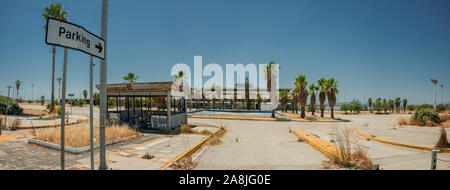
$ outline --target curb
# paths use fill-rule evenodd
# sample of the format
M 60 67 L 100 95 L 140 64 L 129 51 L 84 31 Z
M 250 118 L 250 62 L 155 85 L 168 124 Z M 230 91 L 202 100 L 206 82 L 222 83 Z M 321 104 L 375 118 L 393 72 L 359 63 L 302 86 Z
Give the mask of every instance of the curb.
M 441 153 L 450 152 L 450 148 L 440 148 L 442 149 L 432 147 L 416 145 L 409 144 L 403 143 L 398 142 L 394 141 L 385 140 L 374 137 L 371 136 L 361 132 L 359 129 L 355 129 L 355 133 L 360 136 L 370 140 L 376 141 L 380 143 L 386 144 L 403 147 L 419 150 L 426 151 L 430 151 L 434 150 L 439 149 Z
M 174 159 L 159 169 L 160 170 L 165 170 L 178 161 L 183 158 L 187 156 L 191 155 L 201 147 L 204 143 L 215 135 L 219 133 L 223 129 L 220 129 L 213 134 L 205 138 L 199 142 L 195 145 L 190 148 L 186 151 L 178 156 Z
M 56 125 L 45 125 L 41 126 L 29 127 L 30 126 L 26 127 L 19 127 L 18 130 L 24 130 L 33 129 L 34 127 L 35 131 L 37 129 L 54 128 L 57 128 L 61 126 L 60 124 Z M 66 123 L 65 126 L 68 126 L 82 123 L 90 120 L 79 120 L 76 122 L 70 123 Z
M 336 122 L 351 122 L 351 120 L 346 121 L 340 120 L 319 120 L 314 121 L 308 120 L 292 119 L 280 118 L 276 119 L 270 118 L 263 119 L 249 118 L 231 117 L 219 117 L 211 116 L 207 117 L 201 116 L 194 116 L 190 115 L 192 116 L 188 116 L 189 118 L 206 119 L 217 119 L 236 120 L 241 120 L 260 121 L 267 121 L 286 122 L 290 122 L 288 121 L 297 122 L 328 122 L 332 123 Z
M 47 142 L 38 140 L 33 138 L 30 138 L 27 143 L 34 144 L 44 147 L 55 150 L 61 150 L 61 145 Z M 67 146 L 67 147 L 64 148 L 66 152 L 77 155 L 78 154 L 79 154 L 90 151 L 90 146 L 81 147 L 79 148 L 75 148 Z M 121 139 L 110 141 L 105 144 L 105 146 L 107 146 L 119 143 L 126 141 L 130 139 L 136 138 L 138 136 L 130 136 L 132 137 L 128 137 Z M 100 147 L 99 145 L 95 145 L 94 148 L 94 150 L 99 148 Z
M 321 152 L 331 159 L 332 159 L 336 158 L 332 155 L 336 155 L 335 152 L 338 151 L 343 151 L 339 147 L 329 142 L 319 138 L 314 135 L 303 130 L 293 130 L 293 133 L 299 138 L 306 140 L 308 143 Z

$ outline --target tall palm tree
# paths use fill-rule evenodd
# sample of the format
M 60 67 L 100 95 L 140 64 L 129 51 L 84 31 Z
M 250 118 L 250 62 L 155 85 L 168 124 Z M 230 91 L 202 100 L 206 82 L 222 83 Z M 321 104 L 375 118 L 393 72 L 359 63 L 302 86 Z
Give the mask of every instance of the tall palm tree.
M 383 110 L 386 114 L 387 112 L 387 111 L 389 108 L 389 106 L 386 99 L 383 99 Z
M 301 109 L 301 118 L 305 118 L 305 108 L 307 101 L 308 94 L 307 89 L 307 83 L 305 75 L 299 75 L 295 80 L 295 86 L 298 90 L 299 94 L 298 95 L 298 101 L 300 105 Z
M 314 85 L 314 83 L 309 86 L 310 98 L 310 105 L 312 108 L 312 115 L 316 114 L 315 113 L 316 96 L 316 91 L 319 90 L 319 87 Z
M 402 98 L 399 97 L 395 98 L 395 100 L 396 112 L 399 113 L 399 109 L 401 104 L 401 99 Z
M 139 77 L 140 76 L 135 76 L 134 73 L 128 73 L 127 75 L 123 77 L 124 80 L 129 82 L 132 83 L 136 81 Z
M 51 3 L 49 7 L 44 7 L 44 11 L 45 11 L 42 15 L 46 21 L 49 18 L 53 18 L 65 21 L 67 21 L 66 14 L 67 16 L 67 12 L 62 10 L 62 6 L 59 3 L 55 5 Z M 52 55 L 53 53 L 52 62 L 52 80 L 51 97 L 51 106 L 49 112 L 50 113 L 54 112 L 55 110 L 54 92 L 55 84 L 55 60 L 56 46 L 52 46 Z M 47 28 L 47 26 L 44 26 L 45 31 Z
M 336 94 L 338 93 L 337 86 L 338 81 L 337 81 L 333 78 L 329 78 L 331 79 L 328 79 L 326 84 L 328 91 L 329 89 L 328 96 L 328 103 L 330 107 L 331 113 L 331 118 L 335 119 L 334 118 L 334 109 L 336 102 Z
M 275 63 L 272 61 L 267 65 L 265 67 L 265 75 L 267 82 L 267 91 L 271 92 L 269 91 L 271 91 L 272 74 L 273 74 L 272 71 L 275 67 Z M 271 118 L 275 118 L 275 110 L 272 110 Z
M 21 82 L 20 80 L 16 80 L 15 84 L 16 86 L 16 101 L 19 100 L 18 92 L 20 88 Z
M 87 97 L 88 93 L 87 90 L 83 90 L 84 102 L 85 105 Z
M 433 78 L 432 77 L 431 81 L 434 85 L 434 109 L 436 109 L 436 86 L 438 82 L 438 80 L 437 80 Z
M 368 100 L 369 110 L 370 108 L 370 113 L 372 113 L 372 107 L 373 101 L 372 103 L 372 98 L 369 98 Z
M 322 78 L 318 80 L 318 84 L 320 88 L 319 98 L 321 114 L 321 117 L 324 117 L 325 101 L 328 94 L 327 84 L 327 80 L 324 78 Z
M 407 102 L 408 102 L 406 98 L 405 99 L 404 98 L 402 102 L 403 104 L 403 110 L 405 114 L 406 110 Z

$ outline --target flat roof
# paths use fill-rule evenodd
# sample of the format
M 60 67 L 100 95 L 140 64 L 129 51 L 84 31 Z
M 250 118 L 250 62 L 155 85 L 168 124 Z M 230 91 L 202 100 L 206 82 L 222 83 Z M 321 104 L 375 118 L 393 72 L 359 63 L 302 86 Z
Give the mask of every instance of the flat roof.
M 173 82 L 169 81 L 170 82 L 136 82 L 130 83 L 126 82 L 122 83 L 107 84 L 107 95 L 109 96 L 120 95 L 124 96 L 131 95 L 166 95 L 170 93 Z M 98 84 L 97 83 L 96 88 L 100 90 L 100 85 Z

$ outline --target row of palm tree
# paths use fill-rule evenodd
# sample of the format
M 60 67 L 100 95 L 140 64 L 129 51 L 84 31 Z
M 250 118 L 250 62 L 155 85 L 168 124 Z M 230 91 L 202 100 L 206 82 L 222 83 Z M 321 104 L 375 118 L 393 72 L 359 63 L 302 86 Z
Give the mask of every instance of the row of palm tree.
M 287 110 L 287 104 L 291 98 L 291 103 L 293 111 L 297 112 L 298 106 L 300 106 L 301 114 L 300 113 L 301 118 L 305 118 L 306 114 L 306 108 L 308 96 L 310 97 L 310 102 L 312 115 L 315 115 L 316 95 L 319 91 L 319 101 L 320 105 L 321 117 L 324 117 L 325 102 L 328 98 L 328 104 L 331 110 L 331 118 L 334 118 L 334 108 L 336 104 L 336 94 L 338 93 L 337 84 L 338 82 L 333 78 L 328 79 L 322 78 L 317 81 L 317 86 L 313 83 L 308 86 L 305 75 L 298 75 L 295 80 L 295 86 L 290 95 L 287 91 L 280 92 L 280 102 L 284 110 Z
M 394 110 L 396 113 L 400 113 L 400 108 L 401 104 L 403 107 L 403 111 L 405 114 L 408 101 L 406 98 L 402 100 L 400 97 L 398 97 L 394 99 L 388 99 L 390 100 L 385 99 L 377 98 L 374 103 L 371 97 L 368 100 L 369 110 L 372 114 L 374 109 L 377 113 L 381 113 L 379 112 L 384 111 L 386 114 L 389 110 L 390 113 L 394 113 Z

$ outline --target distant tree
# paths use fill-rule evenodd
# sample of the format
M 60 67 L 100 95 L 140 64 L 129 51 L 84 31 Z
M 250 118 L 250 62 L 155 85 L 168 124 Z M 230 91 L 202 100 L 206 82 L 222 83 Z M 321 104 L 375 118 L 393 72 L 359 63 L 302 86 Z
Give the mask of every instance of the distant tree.
M 134 73 L 128 73 L 127 75 L 123 77 L 124 80 L 129 82 L 132 83 L 136 81 L 139 77 L 140 76 L 135 76 Z
M 310 105 L 312 110 L 311 111 L 313 116 L 315 114 L 315 110 L 316 98 L 316 91 L 320 90 L 319 89 L 319 87 L 314 85 L 314 83 L 309 86 L 310 101 Z
M 405 114 L 406 112 L 407 102 L 408 102 L 406 98 L 404 99 L 403 99 L 402 103 L 403 101 L 403 110 Z
M 45 101 L 45 96 L 42 95 L 40 98 L 41 100 L 41 105 L 44 105 Z
M 372 103 L 372 98 L 369 98 L 368 100 L 369 110 L 370 108 L 370 113 L 372 113 L 372 107 L 373 101 Z
M 401 111 L 399 111 L 401 103 L 401 99 L 402 98 L 399 97 L 395 98 L 395 100 L 396 112 L 398 113 Z
M 287 111 L 287 104 L 289 100 L 288 91 L 284 90 L 280 92 L 279 93 L 280 101 L 282 108 L 286 113 Z
M 355 99 L 351 101 L 350 106 L 349 108 L 353 111 L 358 112 L 356 113 L 360 113 L 360 112 L 362 108 L 361 102 L 357 99 Z
M 83 90 L 84 102 L 85 105 L 87 97 L 88 93 L 87 90 Z
M 325 103 L 328 91 L 326 86 L 327 80 L 324 78 L 322 78 L 318 80 L 318 84 L 320 88 L 319 99 L 320 105 L 321 117 L 325 117 L 324 116 Z
M 298 95 L 298 101 L 300 105 L 301 109 L 301 118 L 305 118 L 305 107 L 307 102 L 308 92 L 306 86 L 307 88 L 307 83 L 305 75 L 299 75 L 295 80 L 295 86 L 298 90 L 299 94 Z
M 333 78 L 331 78 L 327 80 L 327 86 L 326 84 L 328 91 L 329 89 L 328 96 L 328 103 L 330 107 L 331 113 L 331 118 L 335 119 L 334 118 L 334 109 L 336 102 L 336 94 L 338 94 L 337 83 L 339 82 Z
M 394 110 L 394 103 L 395 105 L 394 100 L 390 99 L 388 101 L 389 108 L 391 109 L 389 109 L 392 114 Z
M 18 93 L 21 85 L 21 81 L 20 80 L 16 80 L 15 84 L 16 86 L 16 101 L 20 100 L 19 99 L 19 97 Z
M 381 98 L 377 98 L 374 105 L 374 109 L 375 109 L 377 113 L 381 113 L 380 112 L 382 109 L 382 99 Z

